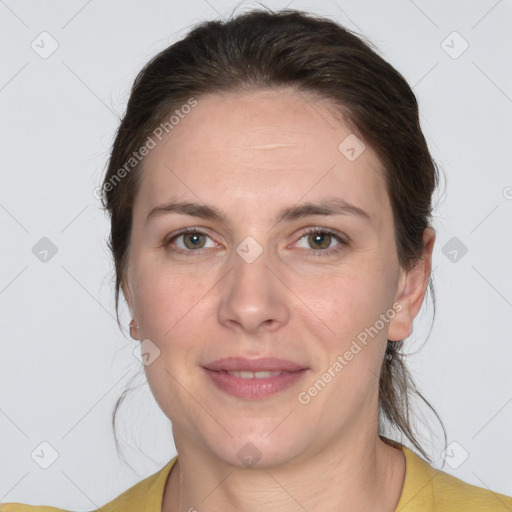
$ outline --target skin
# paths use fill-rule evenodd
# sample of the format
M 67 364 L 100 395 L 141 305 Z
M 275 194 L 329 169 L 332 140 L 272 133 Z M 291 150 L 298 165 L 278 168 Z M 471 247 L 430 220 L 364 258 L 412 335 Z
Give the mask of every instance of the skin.
M 171 422 L 179 460 L 168 477 L 162 511 L 214 510 L 259 512 L 265 510 L 394 511 L 404 483 L 405 461 L 403 454 L 378 438 L 378 376 L 388 340 L 402 340 L 410 334 L 428 284 L 435 233 L 429 227 L 424 234 L 424 257 L 406 272 L 398 263 L 391 206 L 384 184 L 384 171 L 377 157 L 369 146 L 352 162 L 337 147 L 352 132 L 327 101 L 285 89 L 203 95 L 195 108 L 146 156 L 141 187 L 135 201 L 128 263 L 122 288 L 138 327 L 132 334 L 140 340 L 148 339 L 160 349 L 160 355 L 144 369 L 156 400 Z M 216 388 L 200 366 L 226 356 L 264 357 L 273 356 L 298 362 L 310 368 L 299 383 L 263 400 L 247 400 L 233 397 Z M 358 334 L 374 324 L 396 302 L 402 307 L 369 342 L 306 406 L 298 402 L 298 394 L 308 389 L 349 347 Z M 310 216 L 275 224 L 276 213 L 282 208 L 336 195 L 368 212 L 371 223 L 356 215 Z M 149 210 L 172 199 L 211 204 L 223 212 L 227 223 L 173 213 L 146 220 Z M 236 248 L 248 235 L 254 238 L 264 251 L 250 264 L 236 253 Z M 324 242 L 300 233 L 308 227 L 339 231 L 350 239 L 346 246 L 324 233 Z M 244 466 L 236 453 L 250 441 L 262 456 L 254 467 Z M 196 228 L 207 236 L 198 238 L 200 249 L 194 249 L 189 236 L 177 237 L 166 247 L 175 232 L 185 227 Z M 340 251 L 326 256 L 321 252 L 326 246 Z M 173 247 L 189 252 L 187 256 L 172 251 Z

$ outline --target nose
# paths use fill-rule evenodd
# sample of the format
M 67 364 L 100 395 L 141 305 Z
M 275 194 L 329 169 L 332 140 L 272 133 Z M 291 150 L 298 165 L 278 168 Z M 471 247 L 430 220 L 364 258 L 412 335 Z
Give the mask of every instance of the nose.
M 267 332 L 278 329 L 287 323 L 290 317 L 290 302 L 293 295 L 284 282 L 283 277 L 279 276 L 277 265 L 272 265 L 265 251 L 261 252 L 254 260 L 245 256 L 243 243 L 238 251 L 233 256 L 233 266 L 220 288 L 221 294 L 218 309 L 218 321 L 226 327 L 253 334 L 263 331 Z

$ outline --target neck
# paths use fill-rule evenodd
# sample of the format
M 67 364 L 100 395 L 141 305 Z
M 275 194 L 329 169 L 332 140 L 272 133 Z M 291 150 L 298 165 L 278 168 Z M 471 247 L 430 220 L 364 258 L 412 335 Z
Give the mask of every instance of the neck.
M 290 511 L 303 510 L 348 511 L 379 510 L 383 512 L 394 512 L 401 494 L 405 473 L 405 457 L 401 451 L 386 444 L 376 435 L 370 439 L 361 437 L 350 442 L 331 444 L 324 452 L 318 453 L 304 462 L 268 469 L 242 469 L 225 464 L 206 452 L 187 449 L 187 443 L 176 443 L 179 455 L 166 484 L 162 512 L 197 512 L 202 510 L 247 511 L 256 512 L 272 510 Z M 181 437 L 175 433 L 176 441 Z

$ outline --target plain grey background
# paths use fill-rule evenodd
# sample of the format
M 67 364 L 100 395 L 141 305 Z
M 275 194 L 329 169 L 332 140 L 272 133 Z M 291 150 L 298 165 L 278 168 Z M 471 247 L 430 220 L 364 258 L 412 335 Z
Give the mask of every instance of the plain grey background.
M 154 401 L 142 374 L 140 390 L 130 395 L 118 418 L 122 448 L 133 470 L 117 457 L 110 422 L 114 403 L 133 375 L 141 373 L 141 362 L 132 354 L 138 343 L 120 333 L 115 321 L 112 265 L 106 243 L 109 225 L 93 190 L 100 184 L 119 116 L 123 114 L 134 77 L 147 60 L 181 36 L 197 21 L 229 16 L 237 4 L 228 0 L 152 1 L 98 1 L 39 2 L 0 0 L 0 119 L 2 147 L 0 201 L 2 244 L 0 272 L 0 323 L 2 338 L 0 385 L 0 500 L 51 505 L 74 510 L 87 510 L 101 506 L 144 477 L 157 471 L 175 454 L 169 423 Z M 385 2 L 270 0 L 264 4 L 273 9 L 288 7 L 327 15 L 371 40 L 412 85 L 420 103 L 422 125 L 434 157 L 446 176 L 445 191 L 437 197 L 435 227 L 438 234 L 434 256 L 437 313 L 427 342 L 432 310 L 429 299 L 420 314 L 411 341 L 408 362 L 419 388 L 439 413 L 447 429 L 449 451 L 442 454 L 442 438 L 426 436 L 425 446 L 443 470 L 473 484 L 512 496 L 512 330 L 512 174 L 510 153 L 512 104 L 512 4 L 511 0 L 445 1 L 397 0 Z M 428 414 L 425 419 L 440 436 L 438 424 Z M 242 2 L 237 12 L 258 5 L 254 2 Z M 126 327 L 130 319 L 122 306 L 122 324 Z

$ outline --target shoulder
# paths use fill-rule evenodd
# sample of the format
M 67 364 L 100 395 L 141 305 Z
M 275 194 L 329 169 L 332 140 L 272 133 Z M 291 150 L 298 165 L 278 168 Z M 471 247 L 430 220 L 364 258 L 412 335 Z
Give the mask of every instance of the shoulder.
M 436 470 L 436 477 L 433 482 L 436 499 L 440 509 L 448 511 L 455 510 L 476 511 L 481 512 L 488 511 L 505 512 L 512 511 L 512 497 L 508 496 L 483 488 L 469 484 L 457 478 L 442 471 Z
M 162 468 L 162 469 L 143 480 L 127 490 L 119 496 L 105 505 L 96 510 L 95 512 L 128 512 L 132 511 L 161 512 L 161 504 L 167 479 L 172 467 L 177 460 L 177 455 Z M 0 503 L 0 512 L 70 512 L 63 509 L 45 506 L 37 506 L 18 503 Z
M 501 512 L 512 511 L 512 497 L 507 496 L 493 491 L 469 484 L 441 470 L 436 469 L 406 447 L 402 447 L 406 460 L 406 474 L 402 494 L 395 512 L 425 512 L 433 510 L 441 512 Z
M 167 480 L 171 470 L 177 460 L 177 456 L 175 456 L 160 470 L 135 485 L 110 502 L 100 508 L 96 512 L 138 512 L 143 510 L 146 512 L 161 512 L 161 505 Z

